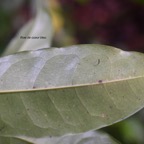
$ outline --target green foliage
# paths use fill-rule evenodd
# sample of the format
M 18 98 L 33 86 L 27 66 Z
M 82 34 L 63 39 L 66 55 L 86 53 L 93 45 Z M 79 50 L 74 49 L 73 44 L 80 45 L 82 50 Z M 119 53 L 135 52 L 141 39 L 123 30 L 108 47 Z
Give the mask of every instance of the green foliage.
M 23 52 L 1 58 L 0 60 L 1 68 L 0 87 L 1 91 L 0 98 L 1 103 L 0 107 L 1 119 L 1 135 L 13 136 L 24 135 L 28 137 L 41 137 L 62 135 L 72 133 L 84 132 L 89 130 L 96 129 L 106 126 L 121 120 L 136 112 L 143 107 L 143 89 L 143 68 L 142 63 L 144 60 L 143 54 L 131 52 L 125 52 L 121 50 L 106 46 L 100 45 L 80 45 L 64 48 L 59 48 L 43 49 L 35 51 Z
M 144 4 L 144 0 L 133 0 L 138 3 Z
M 133 114 L 142 108 L 144 104 L 143 94 L 144 92 L 144 79 L 143 75 L 144 71 L 143 67 L 144 55 L 140 53 L 122 51 L 116 48 L 102 45 L 77 45 L 61 48 L 44 48 L 46 47 L 50 47 L 52 35 L 52 31 L 51 22 L 47 12 L 43 8 L 39 0 L 37 1 L 39 6 L 37 16 L 35 20 L 31 20 L 19 33 L 12 41 L 3 55 L 0 59 L 0 141 L 1 143 L 16 144 L 20 143 L 25 144 L 89 144 L 87 143 L 96 144 L 114 144 L 118 143 L 109 136 L 102 133 L 99 133 L 94 131 L 122 120 Z M 26 37 L 31 36 L 46 36 L 46 39 L 20 39 L 21 36 Z

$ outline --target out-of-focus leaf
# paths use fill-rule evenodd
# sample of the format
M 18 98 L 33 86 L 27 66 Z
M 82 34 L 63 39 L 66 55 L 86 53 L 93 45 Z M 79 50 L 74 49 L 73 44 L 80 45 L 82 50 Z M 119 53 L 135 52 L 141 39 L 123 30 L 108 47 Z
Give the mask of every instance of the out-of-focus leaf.
M 1 5 L 1 9 L 3 9 L 8 12 L 10 12 L 17 9 L 23 4 L 24 0 L 13 0 L 12 2 L 9 0 L 2 0 L 0 1 L 1 3 L 0 7 Z
M 144 4 L 144 0 L 132 0 L 135 2 L 142 4 Z
M 18 52 L 19 51 L 32 50 L 36 50 L 42 48 L 48 48 L 50 46 L 52 38 L 53 32 L 52 26 L 51 19 L 48 13 L 44 8 L 41 8 L 37 10 L 37 14 L 36 18 L 31 20 L 20 30 L 16 36 L 10 43 L 3 54 L 3 56 Z
M 144 55 L 140 53 L 120 51 L 121 50 L 101 45 L 80 45 L 64 48 L 58 48 L 44 49 L 36 51 L 24 52 L 4 57 L 0 59 L 0 90 L 1 88 L 0 97 L 0 136 L 18 136 L 37 137 L 56 136 L 71 133 L 75 133 L 84 132 L 93 129 L 98 129 L 107 126 L 123 119 L 131 115 L 143 107 L 144 103 L 143 93 L 144 95 Z
M 129 119 L 125 121 L 118 125 L 121 133 L 121 138 L 122 136 L 126 144 L 127 143 L 133 143 L 142 144 L 144 143 L 144 139 L 143 134 L 144 134 L 143 123 L 142 123 L 137 119 L 131 119 L 133 118 Z

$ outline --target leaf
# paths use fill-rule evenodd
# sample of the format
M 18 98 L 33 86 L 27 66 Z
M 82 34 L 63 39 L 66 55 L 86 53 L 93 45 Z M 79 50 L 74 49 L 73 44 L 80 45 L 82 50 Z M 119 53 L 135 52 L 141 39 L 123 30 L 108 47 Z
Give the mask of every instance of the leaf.
M 50 47 L 52 39 L 53 34 L 52 34 L 53 32 L 51 20 L 47 11 L 43 8 L 39 8 L 37 12 L 37 14 L 36 18 L 29 21 L 19 32 L 12 40 L 3 54 L 3 56 L 15 53 L 19 51 L 33 50 L 37 50 L 37 49 Z M 41 0 L 40 2 L 42 2 Z
M 74 135 L 67 135 L 60 137 L 51 137 L 39 138 L 35 138 L 21 137 L 16 138 L 0 137 L 0 142 L 8 144 L 117 144 L 119 143 L 108 135 L 104 133 L 94 131 L 90 131 L 85 133 Z
M 38 51 L 22 52 L 17 54 L 4 57 L 0 59 L 0 90 L 0 136 L 22 136 L 33 137 L 58 136 L 71 133 L 79 133 L 94 129 L 98 129 L 115 123 L 133 114 L 142 108 L 144 104 L 144 100 L 143 96 L 144 90 L 144 55 L 140 53 L 130 52 L 125 52 L 121 50 L 106 46 L 100 45 L 80 45 L 64 48 L 55 48 L 36 50 Z
M 11 138 L 7 137 L 0 137 L 0 143 L 3 144 L 33 144 L 33 143 L 25 141 L 26 140 L 22 140 L 17 138 L 13 138 L 9 137 Z

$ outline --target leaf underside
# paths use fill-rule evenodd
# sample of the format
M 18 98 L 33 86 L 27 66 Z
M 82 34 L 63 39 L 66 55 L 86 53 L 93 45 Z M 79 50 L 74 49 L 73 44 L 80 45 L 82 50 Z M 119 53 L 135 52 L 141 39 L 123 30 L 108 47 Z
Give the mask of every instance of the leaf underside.
M 93 129 L 98 129 L 102 127 L 107 126 L 123 119 L 131 115 L 143 107 L 144 103 L 143 92 L 144 94 L 144 80 L 143 76 L 144 72 L 144 55 L 139 53 L 131 52 L 125 52 L 115 48 L 101 45 L 79 45 L 63 48 L 57 48 L 43 49 L 35 51 L 17 53 L 17 54 L 4 57 L 0 59 L 0 136 L 10 136 L 15 137 L 22 136 L 38 138 L 38 137 L 53 136 L 58 136 L 70 133 L 78 133 L 87 131 Z
M 118 144 L 118 142 L 108 135 L 104 133 L 94 131 L 90 131 L 85 133 L 74 135 L 67 135 L 60 137 L 52 137 L 36 138 L 31 138 L 22 136 L 17 138 L 5 137 L 0 137 L 0 143 L 7 144 Z

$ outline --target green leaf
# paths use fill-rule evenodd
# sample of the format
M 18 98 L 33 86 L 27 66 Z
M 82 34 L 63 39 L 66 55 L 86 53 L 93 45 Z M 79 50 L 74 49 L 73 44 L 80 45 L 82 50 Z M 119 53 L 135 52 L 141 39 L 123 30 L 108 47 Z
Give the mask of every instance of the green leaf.
M 106 46 L 100 45 L 79 45 L 65 48 L 59 48 L 43 49 L 35 51 L 23 52 L 17 54 L 4 57 L 0 59 L 0 135 L 3 136 L 19 136 L 17 135 L 33 137 L 57 136 L 72 133 L 79 133 L 94 129 L 98 129 L 112 124 L 121 120 L 133 114 L 142 108 L 144 104 L 144 100 L 143 96 L 144 92 L 144 55 L 140 53 L 130 52 L 125 52 L 121 50 Z
M 0 143 L 3 144 L 34 144 L 30 142 L 28 142 L 26 141 L 21 139 L 8 137 L 0 137 Z
M 108 135 L 104 133 L 92 131 L 90 131 L 85 133 L 74 135 L 67 135 L 60 137 L 52 137 L 36 138 L 32 138 L 21 136 L 20 136 L 17 138 L 0 137 L 0 142 L 8 144 L 117 144 L 119 143 Z
M 3 56 L 15 53 L 19 51 L 33 50 L 37 50 L 37 49 L 50 47 L 52 39 L 53 33 L 52 25 L 50 16 L 49 15 L 47 11 L 43 8 L 39 8 L 37 11 L 37 15 L 35 19 L 30 20 L 18 33 L 12 40 L 3 54 Z

